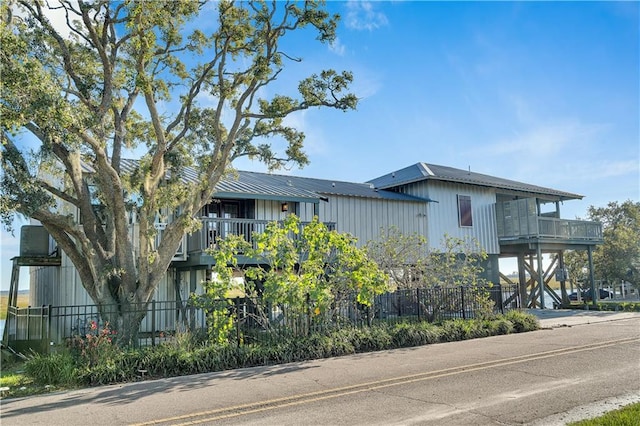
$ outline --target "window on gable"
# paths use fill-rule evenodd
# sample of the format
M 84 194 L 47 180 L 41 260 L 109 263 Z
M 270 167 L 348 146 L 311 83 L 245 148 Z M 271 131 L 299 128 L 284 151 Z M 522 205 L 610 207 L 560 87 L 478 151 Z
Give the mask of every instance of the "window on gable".
M 458 206 L 459 226 L 464 227 L 469 227 L 473 226 L 472 214 L 471 201 L 471 197 L 466 195 L 458 195 Z

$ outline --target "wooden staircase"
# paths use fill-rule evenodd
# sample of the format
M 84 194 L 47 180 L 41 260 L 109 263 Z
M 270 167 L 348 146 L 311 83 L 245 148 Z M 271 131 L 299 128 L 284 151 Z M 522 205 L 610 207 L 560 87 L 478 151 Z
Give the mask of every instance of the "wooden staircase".
M 12 269 L 10 283 L 7 312 L 6 320 L 2 338 L 2 347 L 12 347 L 19 338 L 17 338 L 17 332 L 19 319 L 17 303 L 20 278 L 20 268 L 24 266 L 61 266 L 61 258 L 58 256 L 22 256 L 12 258 Z

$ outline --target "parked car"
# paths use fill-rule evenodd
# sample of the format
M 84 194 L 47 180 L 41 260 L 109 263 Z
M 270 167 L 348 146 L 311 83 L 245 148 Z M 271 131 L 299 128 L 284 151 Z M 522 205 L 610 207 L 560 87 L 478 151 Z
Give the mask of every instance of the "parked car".
M 608 291 L 603 289 L 599 289 L 599 299 L 605 299 L 613 297 L 612 293 Z M 589 301 L 592 300 L 591 293 L 591 289 L 584 291 L 581 292 L 581 299 L 585 301 Z M 569 294 L 568 298 L 572 301 L 577 301 L 578 299 L 578 293 L 576 292 L 572 292 L 574 293 Z

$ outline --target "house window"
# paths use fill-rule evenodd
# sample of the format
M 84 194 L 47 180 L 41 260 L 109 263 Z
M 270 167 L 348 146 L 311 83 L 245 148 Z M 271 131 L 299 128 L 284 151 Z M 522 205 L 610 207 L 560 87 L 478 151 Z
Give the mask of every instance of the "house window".
M 471 201 L 471 197 L 466 195 L 457 195 L 458 202 L 458 206 L 459 226 L 464 227 L 469 227 L 473 226 L 472 214 Z

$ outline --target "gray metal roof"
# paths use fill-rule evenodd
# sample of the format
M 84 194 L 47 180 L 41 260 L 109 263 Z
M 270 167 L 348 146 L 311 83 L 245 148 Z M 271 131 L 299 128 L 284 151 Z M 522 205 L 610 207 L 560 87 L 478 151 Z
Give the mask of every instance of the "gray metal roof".
M 381 176 L 368 182 L 381 189 L 386 189 L 426 180 L 442 181 L 488 187 L 538 196 L 544 196 L 559 200 L 582 199 L 582 195 L 557 190 L 497 177 L 455 168 L 424 163 L 420 162 L 397 171 Z
M 266 182 L 280 187 L 297 188 L 308 191 L 327 196 L 332 195 L 356 197 L 417 202 L 423 202 L 430 201 L 425 199 L 392 191 L 380 190 L 367 183 L 357 183 L 342 181 L 311 178 L 286 175 L 271 174 L 242 171 L 238 171 L 240 180 Z
M 243 198 L 306 202 L 317 202 L 332 195 L 379 199 L 414 202 L 427 202 L 431 200 L 395 192 L 378 189 L 368 183 L 358 183 L 274 174 L 245 171 L 236 171 L 224 177 L 216 186 L 214 197 Z M 197 170 L 186 166 L 180 172 L 181 179 L 186 183 L 193 183 L 197 181 Z M 121 168 L 124 173 L 133 173 L 138 167 L 138 161 L 122 159 Z

